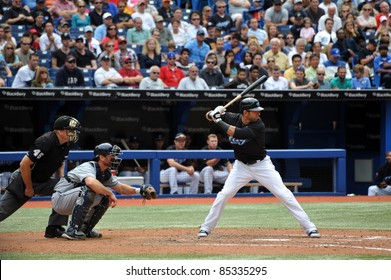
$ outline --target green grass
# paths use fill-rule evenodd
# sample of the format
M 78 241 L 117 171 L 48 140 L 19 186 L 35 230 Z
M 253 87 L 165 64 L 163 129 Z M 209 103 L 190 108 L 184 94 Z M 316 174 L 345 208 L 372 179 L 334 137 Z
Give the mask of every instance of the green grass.
M 98 225 L 98 229 L 137 229 L 182 228 L 192 228 L 196 230 L 203 221 L 210 209 L 210 205 L 167 205 L 155 206 L 146 204 L 146 206 L 125 206 L 109 209 Z M 301 204 L 312 220 L 320 230 L 325 229 L 350 229 L 391 230 L 390 202 L 350 202 L 348 203 L 305 203 Z M 104 255 L 74 254 L 70 256 L 66 254 L 36 254 L 0 253 L 0 259 L 46 259 L 63 260 L 72 258 L 76 260 L 97 259 L 113 260 L 118 259 L 204 259 L 216 260 L 221 259 L 260 259 L 267 260 L 290 259 L 350 260 L 354 259 L 369 260 L 375 260 L 390 259 L 390 256 L 378 255 L 357 256 L 345 255 L 321 255 L 317 256 L 299 255 L 234 255 L 134 255 Z M 278 203 L 261 203 L 257 204 L 228 204 L 218 225 L 219 228 L 299 228 L 300 226 L 283 205 Z M 51 209 L 45 208 L 22 208 L 0 224 L 0 232 L 42 232 L 46 226 Z

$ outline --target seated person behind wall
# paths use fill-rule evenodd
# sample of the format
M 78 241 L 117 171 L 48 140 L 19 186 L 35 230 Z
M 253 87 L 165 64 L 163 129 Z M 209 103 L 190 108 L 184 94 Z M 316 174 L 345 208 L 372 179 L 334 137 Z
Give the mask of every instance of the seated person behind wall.
M 387 151 L 389 152 L 386 152 L 386 163 L 384 164 L 377 170 L 375 180 L 376 185 L 373 185 L 368 188 L 368 196 L 380 196 L 391 195 L 391 185 L 386 183 L 384 180 L 385 177 L 390 176 L 391 176 L 391 151 Z
M 232 168 L 232 164 L 228 159 L 214 158 L 204 159 L 199 160 L 199 164 L 201 172 L 200 173 L 200 179 L 204 184 L 204 194 L 211 194 L 213 190 L 213 182 L 218 182 L 216 183 L 224 184 L 228 176 L 228 175 Z M 207 140 L 207 145 L 202 148 L 202 150 L 222 150 L 218 145 L 218 138 L 216 134 L 209 134 Z
M 128 159 L 122 161 L 120 166 L 119 169 L 119 176 L 140 176 L 144 177 L 144 182 L 148 179 L 146 175 L 147 175 L 148 168 L 148 164 L 147 160 L 139 159 Z M 140 150 L 140 142 L 138 137 L 136 136 L 131 136 L 129 139 L 128 143 L 128 147 L 124 147 L 125 149 L 136 150 Z
M 163 168 L 160 172 L 160 182 L 169 182 L 170 188 L 170 194 L 178 194 L 182 193 L 189 194 L 197 194 L 198 192 L 200 175 L 194 168 L 192 159 L 186 159 L 180 158 L 176 159 L 172 158 L 168 158 L 163 164 Z M 174 145 L 169 146 L 166 150 L 185 150 L 186 140 L 186 135 L 182 133 L 177 133 L 174 140 Z M 190 184 L 189 187 L 178 187 L 178 182 L 185 182 Z
M 152 66 L 150 69 L 149 76 L 142 79 L 139 85 L 139 89 L 151 89 L 153 90 L 164 89 L 164 87 L 167 87 L 159 77 L 160 72 L 160 68 L 157 66 Z

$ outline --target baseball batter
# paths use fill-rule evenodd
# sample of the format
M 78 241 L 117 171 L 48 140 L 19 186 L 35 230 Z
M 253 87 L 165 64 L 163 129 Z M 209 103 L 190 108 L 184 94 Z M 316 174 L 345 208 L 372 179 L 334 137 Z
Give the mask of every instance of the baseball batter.
M 64 215 L 72 215 L 69 227 L 61 236 L 71 240 L 83 240 L 87 237 L 92 238 L 100 238 L 103 234 L 93 229 L 110 206 L 115 208 L 117 199 L 112 190 L 125 195 L 141 194 L 145 199 L 156 198 L 156 193 L 152 186 L 148 185 L 144 185 L 140 188 L 136 188 L 119 182 L 116 177 L 112 175 L 112 170 L 117 170 L 122 159 L 118 158 L 118 155 L 122 154 L 121 149 L 115 145 L 113 146 L 109 143 L 103 143 L 96 146 L 94 150 L 94 160 L 83 163 L 72 170 L 57 183 L 54 189 L 55 193 L 52 196 L 52 205 L 54 210 L 58 213 Z M 148 192 L 154 192 L 154 195 L 149 196 Z
M 305 230 L 309 237 L 314 238 L 319 238 L 320 234 L 317 230 L 316 226 L 311 222 L 308 216 L 297 201 L 290 190 L 286 188 L 279 173 L 276 170 L 265 150 L 265 126 L 260 117 L 260 113 L 263 109 L 255 98 L 244 98 L 240 104 L 240 113 L 225 112 L 224 106 L 218 106 L 208 114 L 221 130 L 228 134 L 235 156 L 235 162 L 222 190 L 218 193 L 209 213 L 201 227 L 198 233 L 198 237 L 207 237 L 216 226 L 221 215 L 229 199 L 235 196 L 238 191 L 251 180 L 255 179 L 264 186 L 286 206 L 289 211 Z

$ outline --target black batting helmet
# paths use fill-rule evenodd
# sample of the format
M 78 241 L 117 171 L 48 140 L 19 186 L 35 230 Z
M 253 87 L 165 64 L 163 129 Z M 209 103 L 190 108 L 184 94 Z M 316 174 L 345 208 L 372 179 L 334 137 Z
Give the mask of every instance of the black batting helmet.
M 76 118 L 69 116 L 64 115 L 57 118 L 54 123 L 53 129 L 56 130 L 68 130 L 68 137 L 70 142 L 74 142 L 75 143 L 78 141 L 81 127 L 80 123 Z
M 101 155 L 105 156 L 110 155 L 111 159 L 111 164 L 110 168 L 113 170 L 117 170 L 117 169 L 123 159 L 117 157 L 122 154 L 121 148 L 119 146 L 115 145 L 114 146 L 109 143 L 105 142 L 107 143 L 102 143 L 96 146 L 94 150 L 94 159 L 97 161 L 99 159 L 99 155 Z
M 259 102 L 257 99 L 249 97 L 244 99 L 240 102 L 240 112 L 242 113 L 244 110 L 249 111 L 261 111 L 265 109 L 261 107 L 260 106 Z

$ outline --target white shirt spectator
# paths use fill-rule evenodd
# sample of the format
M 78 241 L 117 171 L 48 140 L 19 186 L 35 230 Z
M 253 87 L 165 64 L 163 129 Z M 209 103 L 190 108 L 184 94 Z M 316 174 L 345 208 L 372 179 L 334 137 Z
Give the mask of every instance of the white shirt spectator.
M 337 39 L 336 37 L 336 33 L 333 31 L 331 34 L 324 30 L 319 32 L 315 35 L 314 42 L 320 42 L 323 47 L 328 45 L 330 43 L 335 43 Z
M 325 2 L 320 3 L 318 7 L 324 10 L 326 15 L 328 11 L 328 9 L 330 6 L 332 7 L 335 7 L 336 11 L 336 14 L 338 14 L 338 9 L 337 5 L 333 2 L 332 1 L 328 4 L 323 3 Z
M 15 77 L 11 87 L 14 88 L 19 88 L 30 87 L 31 85 L 31 81 L 35 79 L 35 71 L 31 70 L 28 64 L 24 66 L 22 66 L 18 71 Z
M 50 43 L 46 32 L 39 37 L 39 40 L 40 50 L 45 51 Z M 53 33 L 55 47 L 53 44 L 50 48 L 49 51 L 53 51 L 52 52 L 63 47 L 62 46 L 61 36 L 55 33 Z
M 342 27 L 342 23 L 341 18 L 336 15 L 335 14 L 333 18 L 334 22 L 333 26 L 332 31 L 335 32 Z M 330 17 L 329 16 L 326 12 L 326 14 L 322 16 L 319 20 L 318 25 L 318 33 L 321 31 L 325 30 L 325 20 Z
M 276 81 L 273 77 L 269 77 L 265 83 L 264 85 L 265 89 L 270 90 L 288 90 L 289 88 L 287 79 L 283 77 L 278 77 L 280 78 Z
M 136 12 L 132 14 L 132 19 L 141 18 L 143 23 L 142 26 L 143 29 L 150 30 L 156 27 L 155 22 L 151 14 L 147 13 L 142 13 Z
M 97 87 L 108 87 L 106 88 L 118 87 L 118 85 L 113 83 L 106 85 L 103 86 L 102 83 L 105 79 L 114 77 L 117 78 L 122 78 L 122 77 L 114 68 L 110 68 L 109 71 L 104 70 L 101 66 L 100 68 L 97 69 L 94 74 L 94 80 Z
M 143 89 L 144 90 L 146 89 L 151 90 L 155 90 L 164 89 L 164 84 L 160 78 L 159 77 L 156 81 L 151 79 L 150 77 L 145 77 L 147 78 L 143 78 L 139 85 L 139 89 Z
M 194 81 L 189 77 L 185 77 L 180 81 L 178 86 L 177 89 L 180 90 L 209 90 L 209 87 L 205 81 L 205 80 L 199 77 L 197 77 Z

